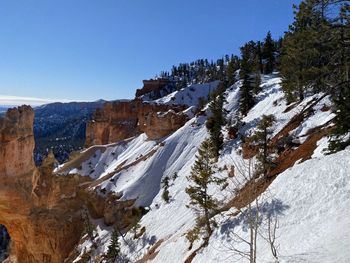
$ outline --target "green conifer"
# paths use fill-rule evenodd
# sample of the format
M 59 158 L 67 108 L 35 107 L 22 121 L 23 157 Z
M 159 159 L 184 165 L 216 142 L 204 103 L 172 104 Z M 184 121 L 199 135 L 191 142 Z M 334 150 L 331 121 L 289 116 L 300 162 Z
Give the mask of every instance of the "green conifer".
M 257 146 L 259 151 L 257 155 L 257 158 L 259 162 L 256 168 L 256 176 L 262 175 L 267 176 L 269 171 L 273 166 L 272 158 L 269 147 L 269 139 L 273 132 L 272 127 L 275 121 L 275 117 L 272 115 L 263 115 L 261 120 L 254 135 L 253 135 L 251 139 L 253 143 Z
M 117 228 L 115 228 L 112 234 L 110 245 L 108 247 L 107 253 L 105 256 L 106 261 L 107 259 L 107 263 L 114 263 L 120 254 L 120 249 L 119 236 L 119 232 Z
M 264 41 L 262 53 L 262 55 L 264 62 L 264 74 L 271 74 L 273 71 L 275 67 L 275 43 L 273 39 L 272 40 L 271 32 L 269 31 Z
M 190 203 L 189 205 L 199 213 L 199 217 L 197 221 L 203 220 L 203 224 L 205 227 L 205 238 L 207 238 L 212 234 L 212 229 L 211 212 L 212 212 L 218 209 L 219 205 L 218 201 L 209 193 L 209 186 L 212 184 L 221 184 L 225 181 L 214 176 L 214 175 L 217 170 L 215 163 L 216 161 L 216 157 L 214 153 L 214 147 L 210 139 L 205 139 L 198 150 L 198 154 L 194 165 L 192 168 L 191 174 L 188 178 L 191 184 L 190 186 L 186 188 L 186 192 L 190 198 Z

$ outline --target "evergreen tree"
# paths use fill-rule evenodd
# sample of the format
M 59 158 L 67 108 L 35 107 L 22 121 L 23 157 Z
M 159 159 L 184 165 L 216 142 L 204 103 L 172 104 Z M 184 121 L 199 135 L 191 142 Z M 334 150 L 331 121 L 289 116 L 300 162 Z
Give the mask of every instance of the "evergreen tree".
M 86 207 L 84 207 L 81 213 L 81 216 L 83 221 L 84 227 L 84 231 L 87 235 L 89 239 L 94 245 L 95 246 L 96 244 L 94 240 L 95 237 L 93 231 L 94 233 L 94 228 L 90 220 L 90 218 L 88 210 Z
M 109 244 L 108 249 L 106 256 L 105 254 L 105 258 L 107 261 L 107 263 L 114 263 L 120 254 L 119 234 L 119 232 L 117 228 L 115 228 L 112 234 L 110 246 Z
M 210 138 L 213 144 L 214 152 L 217 159 L 219 157 L 219 153 L 223 146 L 224 137 L 222 133 L 222 128 L 226 123 L 226 112 L 223 106 L 225 101 L 223 93 L 226 89 L 227 82 L 222 82 L 216 91 L 213 95 L 214 97 L 210 103 L 209 107 L 211 111 L 211 115 L 208 119 L 206 123 L 206 127 L 210 134 Z
M 227 70 L 227 76 L 228 86 L 230 86 L 234 84 L 236 80 L 235 77 L 235 73 L 239 68 L 239 61 L 238 57 L 234 56 L 231 56 L 231 58 L 229 62 L 228 61 Z
M 272 127 L 275 121 L 275 117 L 272 115 L 263 115 L 261 120 L 254 135 L 251 137 L 251 141 L 258 147 L 259 151 L 257 155 L 257 158 L 259 162 L 256 168 L 256 176 L 262 175 L 267 176 L 268 173 L 273 166 L 272 158 L 270 152 L 269 145 L 269 140 L 272 133 L 271 127 Z
M 262 55 L 264 62 L 264 74 L 271 74 L 273 71 L 275 67 L 275 43 L 273 39 L 272 40 L 271 32 L 269 31 L 264 41 Z
M 256 65 L 257 49 L 256 43 L 254 41 L 250 41 L 240 48 L 241 53 L 240 70 L 240 78 L 243 79 L 247 75 L 249 75 L 256 71 L 257 67 Z
M 343 134 L 346 134 L 350 129 L 348 118 L 350 114 L 349 101 L 350 97 L 349 88 L 350 48 L 349 42 L 350 36 L 350 20 L 349 1 L 341 0 L 306 0 L 301 2 L 299 6 L 295 8 L 295 16 L 294 21 L 284 38 L 282 45 L 282 49 L 280 71 L 282 75 L 282 86 L 289 102 L 295 100 L 298 96 L 301 101 L 306 91 L 316 93 L 321 91 L 331 94 L 336 107 L 336 126 L 330 147 L 332 151 L 343 148 L 350 144 L 350 141 L 343 141 Z
M 332 64 L 332 70 L 334 77 L 332 95 L 336 108 L 336 118 L 335 120 L 336 126 L 333 133 L 334 137 L 331 139 L 330 150 L 335 151 L 341 150 L 350 145 L 350 139 L 343 138 L 350 130 L 350 71 L 350 47 L 349 43 L 350 35 L 350 5 L 343 5 L 340 12 L 337 22 L 334 26 L 335 28 L 335 39 L 334 43 L 336 44 L 335 49 L 334 56 L 336 59 L 337 63 Z
M 198 212 L 197 222 L 203 220 L 203 224 L 205 227 L 205 238 L 208 239 L 212 232 L 211 212 L 217 210 L 219 204 L 217 200 L 209 193 L 208 189 L 210 185 L 215 184 L 220 185 L 225 181 L 214 176 L 217 169 L 216 164 L 215 166 L 216 158 L 214 151 L 214 147 L 210 139 L 205 139 L 198 150 L 198 154 L 194 165 L 192 168 L 191 174 L 188 178 L 191 184 L 190 186 L 186 188 L 186 192 L 189 196 L 191 201 L 189 205 Z
M 283 39 L 281 36 L 275 43 L 275 48 L 276 52 L 275 59 L 276 60 L 275 65 L 275 67 L 279 72 L 281 61 Z
M 294 101 L 298 98 L 302 100 L 306 91 L 312 91 L 316 92 L 323 91 L 329 86 L 325 77 L 329 75 L 329 61 L 332 54 L 332 45 L 330 41 L 329 21 L 322 19 L 321 13 L 317 8 L 317 4 L 318 0 L 308 0 L 300 3 L 298 7 L 295 6 L 295 16 L 294 21 L 285 36 L 282 45 L 282 49 L 280 70 L 282 75 L 282 86 L 286 94 L 288 102 Z
M 264 73 L 263 57 L 264 53 L 263 55 L 262 45 L 260 41 L 258 41 L 256 47 L 255 64 L 255 72 L 260 73 L 258 74 Z
M 163 187 L 163 191 L 162 196 L 163 200 L 167 203 L 169 203 L 170 199 L 169 188 L 169 178 L 167 175 L 162 181 Z
M 255 103 L 253 94 L 253 90 L 254 88 L 252 84 L 252 80 L 250 79 L 249 75 L 245 75 L 243 81 L 242 87 L 240 89 L 240 95 L 239 106 L 240 112 L 244 117 L 254 105 Z
M 206 98 L 204 97 L 199 97 L 198 100 L 197 104 L 197 108 L 198 110 L 202 110 L 206 104 L 207 102 Z
M 248 112 L 252 107 L 253 107 L 255 103 L 254 96 L 254 89 L 258 92 L 258 88 L 255 86 L 257 82 L 256 76 L 259 76 L 258 72 L 260 67 L 259 62 L 259 50 L 258 45 L 254 41 L 250 41 L 244 45 L 241 49 L 241 58 L 240 65 L 241 63 L 240 73 L 240 77 L 243 81 L 242 86 L 240 89 L 240 99 L 239 104 L 240 112 L 244 117 Z
M 253 93 L 256 95 L 261 91 L 261 76 L 260 72 L 258 72 L 255 74 L 254 81 Z
M 216 64 L 217 66 L 216 79 L 222 81 L 226 80 L 225 79 L 225 69 L 224 58 L 220 59 L 218 59 Z

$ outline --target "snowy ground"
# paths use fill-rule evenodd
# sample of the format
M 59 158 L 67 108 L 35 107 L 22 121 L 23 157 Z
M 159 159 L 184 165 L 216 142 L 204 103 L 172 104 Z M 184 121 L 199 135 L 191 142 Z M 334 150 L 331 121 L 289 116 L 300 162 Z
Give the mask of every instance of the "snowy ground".
M 103 151 L 99 150 L 78 169 L 72 169 L 70 173 L 78 173 L 100 180 L 109 175 L 108 180 L 102 180 L 99 187 L 121 194 L 124 199 L 137 198 L 137 204 L 150 207 L 150 211 L 142 218 L 140 225 L 146 228 L 145 234 L 138 240 L 134 240 L 130 232 L 121 243 L 122 252 L 133 262 L 141 258 L 158 241 L 157 255 L 151 262 L 183 262 L 200 243 L 196 241 L 192 251 L 188 250 L 189 244 L 183 235 L 194 225 L 195 215 L 192 210 L 186 207 L 189 201 L 185 189 L 189 184 L 186 177 L 189 176 L 199 145 L 208 135 L 204 124 L 206 117 L 201 116 L 190 119 L 180 130 L 158 142 L 148 140 L 143 134 L 123 144 L 109 146 Z M 266 203 L 267 211 L 275 211 L 279 218 L 278 238 L 280 262 L 350 262 L 350 217 L 350 178 L 347 174 L 350 169 L 350 149 L 325 157 L 323 149 L 327 147 L 327 139 L 321 139 L 311 160 L 298 164 L 279 175 L 269 188 L 268 192 L 263 199 Z M 280 86 L 280 79 L 273 76 L 264 76 L 262 86 L 263 90 L 259 95 L 257 104 L 244 119 L 245 125 L 240 132 L 246 134 L 252 133 L 263 114 L 273 114 L 277 119 L 274 129 L 274 135 L 279 131 L 314 98 L 322 95 L 309 97 L 285 113 L 287 107 Z M 229 211 L 216 217 L 219 225 L 210 239 L 209 246 L 196 256 L 192 262 L 240 262 L 232 250 L 232 238 L 230 234 L 234 229 L 243 236 L 247 234 L 244 222 L 238 217 L 232 217 Z M 314 113 L 296 129 L 291 134 L 302 141 L 308 136 L 306 131 L 329 122 L 334 116 L 326 106 L 330 105 L 329 97 L 324 97 L 314 108 Z M 195 92 L 189 87 L 160 99 L 157 103 L 183 103 L 193 106 L 197 103 L 198 96 L 207 93 L 212 84 L 195 86 Z M 224 149 L 218 163 L 219 168 L 240 162 L 238 140 L 226 140 Z M 240 82 L 238 82 L 227 91 L 227 109 L 231 118 L 235 116 L 238 104 Z M 261 238 L 258 249 L 258 262 L 273 262 L 269 248 Z M 102 243 L 98 253 L 107 250 L 110 231 L 100 222 L 98 228 Z M 165 176 L 169 176 L 171 202 L 167 205 L 161 198 L 162 191 L 161 181 Z M 227 200 L 233 196 L 229 186 L 226 192 L 214 187 L 209 190 L 220 200 Z M 219 176 L 228 176 L 224 170 Z M 197 98 L 185 94 L 198 94 Z M 177 178 L 172 179 L 176 172 Z M 127 168 L 118 170 L 121 166 Z
M 279 247 L 279 254 L 280 262 L 288 262 L 292 263 L 303 262 L 350 262 L 350 219 L 350 178 L 348 174 L 350 167 L 350 149 L 336 154 L 310 160 L 295 166 L 279 175 L 269 188 L 268 197 L 264 197 L 269 204 L 269 212 L 278 214 L 279 226 L 277 233 L 277 243 Z M 233 259 L 239 261 L 239 257 L 233 252 L 231 239 L 234 231 L 246 238 L 248 236 L 245 223 L 234 218 L 227 217 L 222 220 L 222 224 L 215 232 L 210 241 L 210 246 L 197 256 L 193 262 L 232 262 Z M 258 262 L 274 262 L 267 243 L 259 236 L 258 247 Z M 234 247 L 242 250 L 247 250 L 247 246 L 241 244 Z M 276 202 L 273 207 L 270 202 Z
M 182 89 L 178 91 L 173 92 L 159 99 L 152 101 L 148 101 L 151 102 L 155 102 L 161 104 L 179 104 L 183 105 L 192 106 L 197 105 L 199 98 L 203 98 L 207 101 L 210 94 L 210 93 L 216 89 L 219 83 L 219 81 L 213 81 L 213 82 L 202 84 L 194 84 Z

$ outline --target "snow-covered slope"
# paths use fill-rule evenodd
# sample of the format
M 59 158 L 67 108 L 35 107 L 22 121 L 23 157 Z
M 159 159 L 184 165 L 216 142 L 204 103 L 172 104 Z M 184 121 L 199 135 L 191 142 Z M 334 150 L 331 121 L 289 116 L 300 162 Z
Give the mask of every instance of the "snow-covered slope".
M 277 231 L 277 240 L 280 262 L 288 262 L 292 263 L 303 262 L 350 262 L 350 252 L 348 248 L 350 244 L 350 178 L 348 174 L 350 167 L 350 149 L 332 155 L 316 158 L 295 166 L 280 174 L 268 189 L 268 200 L 266 213 L 274 213 L 278 215 L 279 227 Z M 234 259 L 239 260 L 231 248 L 231 244 L 233 230 L 245 238 L 248 236 L 245 223 L 229 216 L 221 219 L 221 225 L 212 236 L 209 246 L 195 258 L 193 262 L 230 262 Z M 274 262 L 267 243 L 259 236 L 257 257 L 259 262 Z M 246 246 L 239 244 L 235 248 L 246 251 Z
M 203 98 L 207 100 L 210 93 L 216 89 L 219 83 L 219 81 L 215 81 L 211 82 L 202 84 L 194 84 L 180 90 L 176 91 L 173 92 L 163 97 L 156 100 L 149 102 L 154 102 L 162 104 L 178 104 L 190 106 L 196 106 L 199 98 Z
M 185 190 L 189 184 L 188 180 L 198 147 L 208 135 L 205 126 L 206 116 L 195 116 L 181 128 L 171 135 L 158 141 L 151 141 L 143 134 L 124 142 L 95 148 L 83 161 L 80 167 L 60 168 L 62 174 L 76 173 L 96 179 L 95 187 L 122 194 L 122 199 L 136 199 L 136 204 L 149 207 L 150 211 L 141 219 L 140 225 L 145 228 L 144 234 L 138 239 L 133 239 L 133 233 L 128 233 L 121 241 L 121 252 L 132 262 L 142 259 L 153 248 L 152 255 L 148 255 L 149 262 L 183 262 L 202 242 L 195 242 L 191 251 L 184 234 L 194 226 L 196 214 L 186 205 L 190 202 Z M 348 209 L 350 208 L 350 177 L 346 175 L 350 167 L 350 151 L 346 150 L 330 156 L 324 156 L 323 150 L 327 145 L 327 139 L 321 139 L 313 155 L 313 159 L 295 165 L 279 175 L 264 194 L 267 208 L 271 207 L 277 211 L 280 226 L 277 231 L 280 257 L 281 262 L 350 262 L 350 253 L 346 252 L 350 244 L 350 222 Z M 276 119 L 274 134 L 280 132 L 293 117 L 301 113 L 311 102 L 315 103 L 311 115 L 301 121 L 299 126 L 288 133 L 302 143 L 309 136 L 308 131 L 325 124 L 335 117 L 329 107 L 331 103 L 328 96 L 320 94 L 307 98 L 300 103 L 288 108 L 284 99 L 280 84 L 280 80 L 276 75 L 263 76 L 262 91 L 258 96 L 256 105 L 243 120 L 245 124 L 238 132 L 244 136 L 252 133 L 263 114 L 273 114 Z M 246 229 L 238 216 L 233 216 L 234 208 L 215 217 L 219 224 L 210 239 L 208 246 L 194 257 L 192 262 L 245 262 L 245 260 L 237 258 L 232 249 L 232 241 L 230 231 L 234 228 L 244 236 Z M 193 106 L 202 95 L 208 92 L 212 84 L 208 84 L 207 90 L 191 91 L 189 87 L 157 100 L 158 103 L 179 103 Z M 224 148 L 218 162 L 219 167 L 224 168 L 243 161 L 240 155 L 240 139 L 230 140 L 226 137 Z M 226 91 L 228 117 L 233 118 L 237 115 L 240 81 Z M 96 255 L 106 252 L 112 229 L 96 221 L 101 246 L 92 253 Z M 224 191 L 215 187 L 210 188 L 210 192 L 219 199 L 225 202 L 234 196 L 233 185 L 230 181 L 228 188 Z M 261 240 L 258 250 L 258 262 L 273 262 L 269 247 Z M 162 193 L 161 182 L 166 175 L 170 178 L 170 204 L 165 203 L 161 197 Z M 218 176 L 228 177 L 225 168 Z M 86 241 L 80 246 L 89 248 L 91 244 Z

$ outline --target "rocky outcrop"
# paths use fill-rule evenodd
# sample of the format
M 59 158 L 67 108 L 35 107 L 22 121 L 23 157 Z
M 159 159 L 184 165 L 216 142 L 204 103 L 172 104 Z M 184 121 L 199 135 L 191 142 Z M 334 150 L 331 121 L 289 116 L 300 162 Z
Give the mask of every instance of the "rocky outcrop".
M 146 103 L 138 99 L 130 101 L 116 102 L 107 102 L 102 109 L 97 109 L 93 116 L 93 120 L 87 123 L 86 140 L 86 146 L 106 144 L 129 138 L 144 132 L 151 139 L 158 139 L 168 135 L 182 126 L 186 122 L 187 118 L 181 111 L 184 110 L 184 106 L 175 106 L 160 104 L 154 104 Z
M 33 129 L 34 110 L 27 106 L 23 106 L 17 109 L 10 109 L 4 117 L 0 119 L 0 159 L 0 223 L 6 226 L 12 241 L 9 262 L 62 262 L 77 241 L 82 230 L 79 217 L 73 213 L 67 212 L 70 210 L 63 204 L 69 201 L 61 197 L 65 194 L 72 196 L 75 178 L 66 179 L 50 176 L 54 164 L 47 161 L 41 169 L 36 168 L 33 161 L 34 138 Z M 78 202 L 69 203 L 69 208 L 78 211 Z
M 186 115 L 177 113 L 174 110 L 170 110 L 166 112 L 155 112 L 153 111 L 140 118 L 139 123 L 139 129 L 141 132 L 145 132 L 150 139 L 157 139 L 166 136 L 170 134 L 178 129 L 183 126 L 187 119 Z
M 158 79 L 143 80 L 143 88 L 141 89 L 137 89 L 136 92 L 136 97 L 140 97 L 144 95 L 149 94 L 152 99 L 156 99 L 161 97 L 162 96 L 161 91 L 164 89 L 169 88 L 164 92 L 168 93 L 172 91 L 173 90 L 173 86 L 171 82 L 167 79 L 160 78 Z
M 0 118 L 0 141 L 1 145 L 0 150 L 0 175 L 5 174 L 9 176 L 15 176 L 19 173 L 27 172 L 32 173 L 35 167 L 32 157 L 32 153 L 34 148 L 34 137 L 32 128 L 34 117 L 34 112 L 29 106 L 23 106 L 17 109 L 9 109 L 4 118 Z
M 56 162 L 51 153 L 40 168 L 36 168 L 33 161 L 34 138 L 33 133 L 33 124 L 34 112 L 29 106 L 23 106 L 16 109 L 10 109 L 0 121 L 0 224 L 5 225 L 11 238 L 11 254 L 6 262 L 37 263 L 62 263 L 72 251 L 82 235 L 84 223 L 81 216 L 82 207 L 87 207 L 92 215 L 97 218 L 103 218 L 107 221 L 115 223 L 116 219 L 111 214 L 107 213 L 107 209 L 113 211 L 119 216 L 118 220 L 123 221 L 122 215 L 127 214 L 128 207 L 132 204 L 109 198 L 103 198 L 87 188 L 82 188 L 81 184 L 86 184 L 91 178 L 75 175 L 58 176 L 52 173 Z

